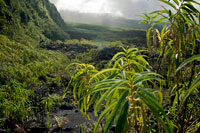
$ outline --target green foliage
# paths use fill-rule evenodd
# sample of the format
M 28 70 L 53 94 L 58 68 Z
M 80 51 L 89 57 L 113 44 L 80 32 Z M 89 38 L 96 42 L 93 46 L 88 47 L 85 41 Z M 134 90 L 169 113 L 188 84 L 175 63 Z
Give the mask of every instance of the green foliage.
M 200 5 L 200 3 L 194 0 L 175 0 L 171 1 L 165 0 L 159 0 L 172 8 L 169 10 L 164 8 L 163 10 L 156 11 L 150 14 L 144 14 L 143 18 L 144 18 L 143 22 L 149 25 L 149 29 L 147 31 L 147 41 L 150 58 L 153 52 L 157 52 L 159 49 L 160 55 L 158 58 L 158 66 L 155 70 L 162 75 L 152 72 L 151 73 L 151 68 L 145 58 L 147 57 L 139 53 L 143 52 L 136 49 L 123 49 L 123 51 L 116 54 L 111 61 L 109 68 L 98 71 L 92 66 L 87 64 L 77 64 L 76 70 L 72 75 L 68 88 L 73 87 L 73 91 L 74 97 L 78 104 L 81 112 L 87 116 L 90 106 L 94 107 L 94 113 L 99 115 L 94 131 L 94 132 L 98 132 L 98 125 L 105 119 L 104 132 L 108 132 L 111 125 L 116 125 L 116 132 L 197 132 L 199 129 L 199 120 L 200 104 L 199 89 L 200 85 L 199 64 L 200 38 L 199 25 L 200 21 L 199 16 L 199 12 L 195 5 Z M 163 22 L 167 23 L 162 30 L 155 29 L 155 25 Z M 166 77 L 166 82 L 164 82 L 164 77 Z M 171 98 L 171 103 L 168 102 Z
M 200 60 L 200 55 L 197 55 L 193 56 L 183 62 L 181 63 L 183 64 L 180 64 L 176 71 L 177 72 L 178 71 L 191 62 L 195 61 L 196 60 Z
M 55 94 L 54 95 L 50 95 L 47 97 L 43 97 L 42 101 L 41 102 L 44 106 L 45 107 L 45 111 L 47 115 L 47 120 L 46 125 L 49 129 L 50 128 L 53 126 L 51 124 L 50 113 L 53 109 L 53 107 L 55 107 L 57 105 L 61 105 L 62 101 L 62 99 L 59 95 Z
M 149 29 L 147 30 L 146 41 L 147 39 L 147 43 L 149 55 L 150 57 L 152 53 L 152 42 L 153 40 L 153 44 L 156 49 L 157 45 L 157 41 L 156 37 L 157 33 L 158 30 L 153 28 L 155 27 L 155 26 L 160 23 L 164 23 L 165 18 L 161 18 L 157 20 L 155 20 L 159 15 L 160 14 L 152 13 L 150 14 L 146 13 L 143 15 L 138 15 L 140 16 L 146 20 L 142 20 L 141 22 L 146 24 L 149 25 Z
M 45 84 L 49 84 L 56 83 L 60 88 L 61 84 L 61 79 L 60 74 L 63 69 L 64 71 L 64 65 L 69 63 L 69 60 L 63 55 L 61 53 L 43 50 L 30 47 L 9 39 L 6 36 L 0 35 L 0 62 L 1 60 L 0 69 L 0 121 L 3 126 L 7 120 L 13 120 L 17 123 L 23 123 L 28 120 L 33 119 L 34 111 L 37 107 L 33 107 L 30 102 L 34 94 L 35 88 L 39 88 L 40 85 Z M 56 75 L 51 78 L 46 75 Z M 50 109 L 50 105 L 48 109 Z M 24 88 L 29 88 L 27 89 Z
M 58 105 L 56 104 L 61 105 L 62 101 L 62 99 L 59 95 L 55 94 L 53 95 L 49 95 L 48 97 L 44 97 L 41 103 L 45 106 L 45 112 L 50 112 L 53 108 L 54 107 L 56 106 L 54 105 Z
M 41 85 L 46 84 L 51 84 L 56 83 L 60 88 L 61 84 L 61 74 L 64 69 L 64 65 L 70 63 L 67 57 L 60 53 L 51 51 L 43 50 L 39 48 L 41 44 L 47 44 L 52 41 L 61 40 L 63 41 L 70 38 L 68 34 L 65 31 L 67 27 L 58 12 L 54 5 L 47 0 L 0 0 L 0 69 L 0 119 L 1 123 L 5 123 L 7 120 L 10 121 L 14 120 L 14 124 L 17 123 L 23 123 L 28 120 L 30 120 L 33 113 L 33 108 L 29 101 L 32 95 L 35 88 L 40 89 Z M 26 88 L 30 90 L 24 89 Z
M 36 50 L 32 48 L 23 45 L 10 40 L 4 36 L 0 35 L 0 62 L 1 60 L 0 69 L 0 80 L 1 78 L 0 84 L 6 84 L 13 80 L 13 79 L 19 82 L 24 83 L 27 85 L 31 84 L 34 85 L 38 85 L 41 81 L 38 79 L 41 77 L 47 77 L 47 74 L 55 73 L 59 70 L 57 69 L 62 69 L 64 63 L 69 63 L 68 59 L 61 54 L 53 52 L 51 52 L 43 50 Z
M 34 95 L 33 90 L 28 90 L 24 88 L 22 84 L 15 82 L 17 81 L 12 81 L 10 84 L 3 86 L 0 89 L 0 122 L 4 124 L 4 122 L 8 119 L 10 119 L 18 121 L 24 121 L 28 119 L 32 116 L 34 115 L 33 108 L 30 103 L 31 98 Z
M 78 39 L 67 40 L 63 43 L 66 44 L 78 44 L 83 45 L 81 44 L 89 45 L 93 45 L 96 43 L 93 41 L 88 40 L 81 38 L 83 39 L 78 40 Z
M 5 4 L 3 0 L 0 0 L 0 30 L 2 27 L 6 22 L 4 19 L 4 15 L 5 11 L 4 9 L 6 5 Z
M 83 89 L 90 84 L 90 78 L 98 72 L 95 68 L 94 66 L 87 64 L 71 64 L 65 69 L 69 71 L 70 71 L 69 69 L 75 70 L 75 71 L 72 76 L 70 81 L 66 89 L 65 93 L 63 97 L 65 97 L 69 88 L 69 87 L 74 86 L 73 89 L 73 95 L 75 100 L 78 101 L 82 96 L 87 94 L 90 90 L 90 88 L 86 89 Z M 83 104 L 79 103 L 78 104 L 79 108 L 81 109 L 81 113 L 85 115 L 86 115 L 89 108 L 88 101 L 89 103 L 90 97 L 90 96 L 86 97 L 85 96 Z
M 78 64 L 70 82 L 68 85 L 68 89 L 73 83 L 74 89 L 73 93 L 75 98 L 78 103 L 80 110 L 83 114 L 87 114 L 90 105 L 94 105 L 94 111 L 97 116 L 97 112 L 101 112 L 101 114 L 94 129 L 94 132 L 97 132 L 98 126 L 104 117 L 106 120 L 106 124 L 104 128 L 104 132 L 107 132 L 112 124 L 116 123 L 117 125 L 116 129 L 121 129 L 116 132 L 131 131 L 136 131 L 140 132 L 145 131 L 151 131 L 154 127 L 149 121 L 154 121 L 154 123 L 157 123 L 153 118 L 153 115 L 150 115 L 146 112 L 151 111 L 156 117 L 158 122 L 163 126 L 157 127 L 159 131 L 164 130 L 167 132 L 172 132 L 171 124 L 162 106 L 158 101 L 159 99 L 162 104 L 162 93 L 158 90 L 159 88 L 155 83 L 162 82 L 162 78 L 158 74 L 151 72 L 146 71 L 149 67 L 147 61 L 143 57 L 145 56 L 138 54 L 142 51 L 132 48 L 118 53 L 114 56 L 111 62 L 112 68 L 105 69 L 99 72 L 93 67 L 89 65 L 85 64 Z M 161 93 L 161 97 L 158 99 L 154 96 Z M 153 82 L 151 89 L 147 82 Z M 78 97 L 76 96 L 78 91 Z M 123 124 L 120 122 L 124 122 Z
M 140 30 L 117 29 L 99 26 L 78 24 L 69 28 L 64 23 L 54 6 L 45 0 L 17 0 L 0 0 L 0 34 L 0 54 L 0 124 L 3 125 L 7 119 L 23 122 L 31 118 L 34 113 L 30 101 L 33 96 L 33 88 L 38 88 L 38 85 L 56 83 L 60 88 L 61 84 L 60 72 L 63 75 L 64 66 L 70 62 L 64 55 L 57 52 L 43 50 L 36 47 L 42 44 L 49 44 L 51 41 L 68 46 L 85 48 L 87 52 L 78 53 L 73 61 L 87 63 L 85 64 L 70 64 L 66 69 L 71 78 L 64 95 L 65 97 L 69 89 L 72 88 L 74 98 L 82 114 L 89 118 L 88 112 L 93 106 L 95 115 L 99 116 L 96 124 L 94 128 L 94 132 L 98 132 L 100 124 L 104 132 L 108 132 L 111 126 L 116 125 L 115 132 L 197 132 L 199 129 L 200 96 L 199 98 L 200 78 L 200 67 L 199 63 L 200 41 L 200 21 L 199 17 L 200 13 L 196 6 L 200 5 L 196 0 L 159 0 L 168 5 L 170 9 L 163 8 L 163 9 L 149 14 L 145 13 L 142 17 L 146 20 L 141 21 L 149 26 L 147 32 Z M 133 48 L 123 50 L 114 55 L 107 68 L 98 71 L 93 65 L 88 64 L 94 60 L 99 49 L 107 56 L 103 48 L 123 47 L 136 45 L 142 42 L 147 44 L 150 58 L 142 54 L 144 51 Z M 51 128 L 50 115 L 51 111 L 62 99 L 57 95 L 50 95 L 42 99 L 47 116 L 47 126 Z M 154 73 L 151 66 L 151 56 L 156 52 L 160 52 L 157 62 L 158 66 L 153 67 L 157 73 Z M 156 28 L 161 23 L 167 23 L 162 30 Z M 95 60 L 97 64 L 108 63 L 104 61 Z M 69 40 L 69 33 L 73 39 Z M 146 41 L 140 41 L 144 39 L 146 33 Z M 49 75 L 54 75 L 51 79 Z M 146 61 L 147 57 L 150 62 Z
M 111 27 L 100 26 L 83 24 L 67 24 L 72 26 L 67 31 L 70 35 L 72 39 L 77 39 L 81 40 L 83 38 L 89 40 L 93 40 L 96 44 L 96 42 L 100 43 L 109 42 L 114 42 L 121 41 L 122 43 L 127 45 L 127 44 L 131 45 L 132 44 L 137 44 L 144 45 L 145 43 L 144 36 L 145 38 L 145 31 L 143 30 L 132 29 Z M 131 40 L 131 42 L 129 41 L 126 40 Z
M 194 6 L 198 5 L 199 7 L 200 3 L 195 0 L 175 0 L 171 1 L 163 0 L 159 0 L 172 8 L 168 10 L 169 9 L 164 8 L 163 10 L 156 11 L 150 15 L 160 16 L 162 18 L 158 20 L 167 20 L 168 24 L 163 27 L 162 31 L 157 30 L 150 27 L 149 31 L 147 35 L 148 42 L 152 43 L 150 32 L 157 32 L 154 35 L 159 43 L 160 50 L 160 55 L 158 59 L 158 66 L 157 71 L 167 77 L 167 87 L 172 95 L 175 95 L 175 97 L 172 101 L 173 105 L 169 109 L 169 115 L 173 121 L 174 131 L 177 132 L 196 132 L 197 128 L 190 129 L 191 127 L 195 127 L 199 124 L 197 115 L 195 114 L 199 114 L 199 100 L 200 100 L 198 95 L 199 91 L 199 65 L 198 63 L 200 47 L 200 37 L 199 26 L 200 18 L 199 20 L 200 11 Z M 143 16 L 145 18 L 144 23 L 148 23 L 148 18 Z M 149 25 L 154 25 L 158 23 L 156 21 Z M 165 68 L 166 64 L 168 66 L 166 70 Z M 152 48 L 152 46 L 149 47 Z
M 68 34 L 64 31 L 67 27 L 63 20 L 60 16 L 54 5 L 52 4 L 48 1 L 34 0 L 35 1 L 19 0 L 21 1 L 15 0 L 9 1 L 5 0 L 1 0 L 0 3 L 0 17 L 1 29 L 0 34 L 6 35 L 10 38 L 15 40 L 20 43 L 28 45 L 28 43 L 31 43 L 31 45 L 37 45 L 42 42 L 46 41 L 53 40 L 52 41 L 69 39 L 70 38 Z

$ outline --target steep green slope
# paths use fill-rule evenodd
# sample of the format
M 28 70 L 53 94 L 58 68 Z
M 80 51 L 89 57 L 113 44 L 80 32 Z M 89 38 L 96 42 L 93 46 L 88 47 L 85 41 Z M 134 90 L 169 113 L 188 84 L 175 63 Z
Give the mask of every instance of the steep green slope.
M 54 5 L 47 0 L 0 0 L 0 128 L 10 129 L 10 132 L 14 132 L 14 128 L 12 123 L 17 124 L 25 123 L 23 122 L 29 120 L 37 113 L 42 97 L 47 97 L 49 92 L 48 89 L 53 84 L 54 88 L 51 90 L 61 88 L 61 77 L 64 71 L 64 69 L 69 62 L 68 58 L 61 53 L 53 51 L 49 51 L 39 48 L 41 44 L 48 44 L 57 40 L 65 40 L 70 38 L 69 35 L 65 31 L 67 27 L 57 11 Z M 44 93 L 39 93 L 40 89 Z M 33 98 L 37 97 L 37 101 Z M 36 95 L 38 91 L 39 95 Z
M 8 84 L 14 80 L 25 85 L 24 87 L 26 87 L 30 85 L 34 86 L 40 84 L 40 78 L 43 77 L 43 79 L 47 80 L 47 75 L 50 74 L 57 73 L 57 70 L 60 69 L 62 70 L 62 65 L 64 61 L 65 63 L 69 62 L 67 58 L 63 55 L 57 52 L 53 52 L 40 49 L 31 48 L 23 45 L 14 41 L 12 41 L 5 36 L 0 35 L 0 62 L 1 60 L 0 69 L 0 86 Z
M 23 83 L 34 84 L 38 82 L 38 78 L 42 76 L 44 77 L 48 74 L 56 71 L 51 69 L 57 68 L 53 65 L 56 61 L 58 66 L 62 65 L 62 61 L 68 62 L 66 58 L 62 55 L 56 52 L 51 52 L 37 48 L 42 43 L 48 43 L 51 41 L 61 40 L 65 40 L 69 38 L 69 35 L 64 31 L 67 27 L 62 19 L 55 6 L 47 0 L 0 0 L 0 63 L 0 85 L 8 84 L 10 81 L 15 80 L 18 82 Z
M 69 38 L 69 35 L 65 32 L 66 26 L 60 15 L 54 5 L 52 4 L 47 0 L 0 0 L 0 26 L 0 34 L 6 35 L 10 38 L 15 40 L 15 41 L 27 44 L 27 42 L 32 42 L 35 44 L 49 40 L 55 41 L 58 40 L 64 40 Z

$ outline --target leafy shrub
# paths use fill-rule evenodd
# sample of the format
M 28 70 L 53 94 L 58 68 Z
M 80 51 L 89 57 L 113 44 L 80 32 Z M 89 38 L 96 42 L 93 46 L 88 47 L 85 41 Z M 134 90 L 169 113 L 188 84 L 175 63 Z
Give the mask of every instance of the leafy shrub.
M 94 109 L 96 116 L 99 111 L 101 114 L 93 131 L 96 132 L 99 124 L 104 117 L 106 120 L 106 124 L 103 132 L 107 132 L 112 124 L 115 123 L 116 125 L 116 132 L 135 131 L 141 132 L 144 131 L 152 131 L 155 123 L 159 123 L 159 126 L 157 130 L 164 130 L 168 132 L 172 132 L 171 124 L 161 104 L 162 102 L 162 94 L 159 89 L 156 83 L 162 82 L 162 78 L 158 74 L 144 70 L 148 70 L 149 66 L 143 55 L 137 54 L 142 51 L 139 51 L 133 48 L 117 53 L 113 58 L 111 62 L 112 68 L 105 69 L 98 72 L 93 66 L 86 64 L 78 64 L 70 82 L 68 88 L 73 84 L 74 88 L 73 89 L 74 98 L 77 100 L 80 110 L 82 114 L 87 115 L 90 106 L 94 104 Z M 151 88 L 147 82 L 154 82 Z M 156 117 L 158 122 L 155 121 L 153 116 L 154 114 Z M 158 100 L 156 97 L 158 94 L 161 96 Z M 152 111 L 153 115 L 149 113 L 147 112 Z M 154 120 L 153 124 L 149 122 Z M 158 101 L 160 99 L 160 104 Z
M 143 18 L 146 18 L 142 22 L 149 24 L 149 28 L 147 31 L 147 41 L 149 56 L 151 57 L 153 52 L 156 50 L 160 50 L 160 55 L 157 60 L 158 66 L 155 70 L 162 75 L 160 75 L 151 71 L 151 68 L 148 63 L 144 58 L 145 56 L 139 54 L 141 51 L 134 49 L 125 49 L 114 56 L 110 64 L 113 67 L 98 71 L 92 66 L 88 64 L 77 64 L 75 73 L 72 74 L 72 78 L 67 88 L 73 87 L 73 94 L 83 115 L 87 115 L 90 106 L 94 107 L 95 115 L 100 114 L 93 132 L 98 132 L 98 126 L 102 120 L 105 120 L 104 132 L 107 132 L 112 125 L 116 125 L 115 132 L 199 132 L 199 120 L 200 104 L 199 89 L 200 85 L 199 64 L 200 35 L 199 28 L 199 11 L 194 5 L 200 5 L 200 3 L 194 0 L 175 0 L 171 1 L 165 0 L 160 0 L 172 8 L 170 9 L 165 9 L 148 14 L 144 14 Z M 153 26 L 161 22 L 169 23 L 165 25 L 161 31 L 160 31 Z
M 48 97 L 44 97 L 42 101 L 43 105 L 44 103 L 45 108 L 45 112 L 50 112 L 56 104 L 61 104 L 62 100 L 62 99 L 59 95 L 53 94 L 55 95 L 49 95 Z
M 197 115 L 199 111 L 199 96 L 197 96 L 199 85 L 199 65 L 196 59 L 192 61 L 194 62 L 189 64 L 191 65 L 183 69 L 179 69 L 185 65 L 188 60 L 192 60 L 199 55 L 200 44 L 199 39 L 200 39 L 199 24 L 199 19 L 200 11 L 194 6 L 199 6 L 200 3 L 195 0 L 176 0 L 170 1 L 164 0 L 160 0 L 171 8 L 170 10 L 165 9 L 155 12 L 149 15 L 146 14 L 141 17 L 145 18 L 144 23 L 148 23 L 150 26 L 147 33 L 147 39 L 149 51 L 151 55 L 152 45 L 155 47 L 159 41 L 159 47 L 160 55 L 158 59 L 158 64 L 157 71 L 163 74 L 167 79 L 167 85 L 166 87 L 171 95 L 172 103 L 173 104 L 169 109 L 169 115 L 173 122 L 174 130 L 176 132 L 185 132 L 192 131 L 194 132 L 198 130 L 197 125 L 199 125 Z M 161 31 L 155 28 L 154 29 L 154 25 L 159 23 L 164 20 L 169 24 L 166 24 Z M 162 17 L 153 22 L 158 16 Z M 191 126 L 194 128 L 190 130 Z
M 69 62 L 67 58 L 60 54 L 54 52 L 50 52 L 43 50 L 43 51 L 38 49 L 36 50 L 32 48 L 23 45 L 14 41 L 12 41 L 5 37 L 0 35 L 0 56 L 0 62 L 1 60 L 0 68 L 0 72 L 1 84 L 5 84 L 10 82 L 11 80 L 15 80 L 19 82 L 28 84 L 37 85 L 40 83 L 39 77 L 45 77 L 48 75 L 46 74 L 56 73 L 59 69 L 63 69 L 65 67 L 61 66 L 65 63 Z M 53 63 L 58 62 L 55 64 Z
M 34 115 L 33 108 L 31 105 L 30 101 L 32 96 L 34 95 L 33 90 L 28 90 L 24 88 L 22 84 L 18 83 L 15 81 L 14 81 L 9 84 L 0 88 L 0 116 L 1 120 L 0 122 L 4 123 L 7 119 L 9 119 L 17 121 L 22 122 Z
M 54 108 L 57 104 L 60 105 L 61 105 L 62 101 L 62 99 L 59 95 L 55 94 L 54 95 L 50 95 L 47 97 L 43 97 L 43 100 L 41 102 L 44 106 L 45 107 L 45 111 L 47 115 L 47 120 L 46 125 L 49 129 L 52 125 L 51 126 L 50 114 L 51 110 L 52 112 L 53 106 Z M 57 119 L 56 121 L 58 122 Z

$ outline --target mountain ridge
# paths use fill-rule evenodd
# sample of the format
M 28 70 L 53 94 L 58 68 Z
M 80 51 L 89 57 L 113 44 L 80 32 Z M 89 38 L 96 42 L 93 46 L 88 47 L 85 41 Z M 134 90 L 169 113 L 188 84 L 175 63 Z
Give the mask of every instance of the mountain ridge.
M 35 44 L 40 43 L 41 39 L 43 41 L 51 41 L 62 40 L 62 41 L 70 38 L 69 34 L 64 31 L 67 27 L 64 21 L 61 17 L 55 6 L 47 0 L 23 0 L 17 1 L 19 0 L 0 0 L 0 20 L 4 20 L 0 22 L 0 34 L 7 36 L 11 39 L 12 39 L 18 42 L 24 43 L 26 42 L 22 40 L 25 38 L 31 42 Z
M 61 10 L 59 11 L 61 15 L 65 22 L 80 23 L 87 24 L 98 25 L 112 27 L 126 28 L 141 29 L 146 29 L 148 26 L 146 24 L 140 23 L 140 20 L 127 19 L 122 17 L 114 16 L 113 16 L 109 14 L 104 14 L 86 13 L 82 13 L 74 11 L 65 10 Z

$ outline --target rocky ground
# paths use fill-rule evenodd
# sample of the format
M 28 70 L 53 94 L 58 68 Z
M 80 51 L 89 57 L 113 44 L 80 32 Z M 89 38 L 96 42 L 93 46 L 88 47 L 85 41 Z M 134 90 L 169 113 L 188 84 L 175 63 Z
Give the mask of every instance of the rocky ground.
M 47 49 L 50 50 L 58 51 L 63 53 L 70 59 L 74 59 L 76 56 L 77 55 L 80 53 L 88 52 L 91 49 L 97 48 L 98 47 L 86 44 L 70 44 L 58 43 L 58 44 L 56 43 L 54 44 L 50 44 L 41 46 L 41 48 Z
M 69 92 L 63 100 L 62 105 L 60 106 L 55 106 L 53 110 L 50 114 L 49 118 L 51 125 L 48 129 L 46 125 L 48 119 L 47 115 L 44 111 L 44 105 L 41 105 L 42 96 L 43 97 L 47 97 L 48 95 L 57 94 L 61 96 L 63 96 L 64 91 L 68 83 L 70 78 L 65 75 L 63 75 L 61 81 L 61 85 L 59 88 L 57 84 L 44 84 L 39 87 L 35 92 L 35 97 L 36 97 L 32 102 L 33 106 L 35 106 L 39 108 L 36 112 L 36 114 L 41 115 L 39 120 L 31 120 L 21 124 L 22 125 L 16 125 L 15 122 L 10 121 L 6 124 L 10 126 L 8 128 L 12 129 L 11 132 L 19 132 L 23 131 L 35 133 L 37 132 L 40 133 L 44 132 L 55 133 L 53 132 L 60 133 L 75 133 L 80 132 L 81 129 L 87 130 L 87 132 L 91 132 L 95 122 L 97 119 L 94 115 L 92 111 L 92 109 L 89 113 L 91 119 L 90 120 L 86 117 L 83 117 L 83 116 L 80 112 L 73 99 L 72 90 L 69 90 Z M 69 57 L 73 59 L 79 53 L 83 53 L 87 52 L 91 49 L 98 49 L 96 48 L 98 47 L 89 45 L 81 44 L 83 45 L 75 44 L 67 44 L 69 45 L 63 44 L 51 44 L 47 45 L 44 45 L 40 47 L 42 48 L 52 50 L 59 51 L 63 53 L 69 58 Z M 96 51 L 98 52 L 97 53 L 93 58 L 94 62 L 98 63 L 102 61 L 108 62 L 116 53 L 122 51 L 122 49 L 118 47 L 107 47 Z M 8 131 L 1 129 L 0 128 L 0 132 L 8 132 Z M 158 54 L 154 54 L 155 58 L 159 56 L 159 52 Z M 55 76 L 52 75 L 47 75 L 51 78 Z M 42 76 L 40 80 L 45 80 Z

